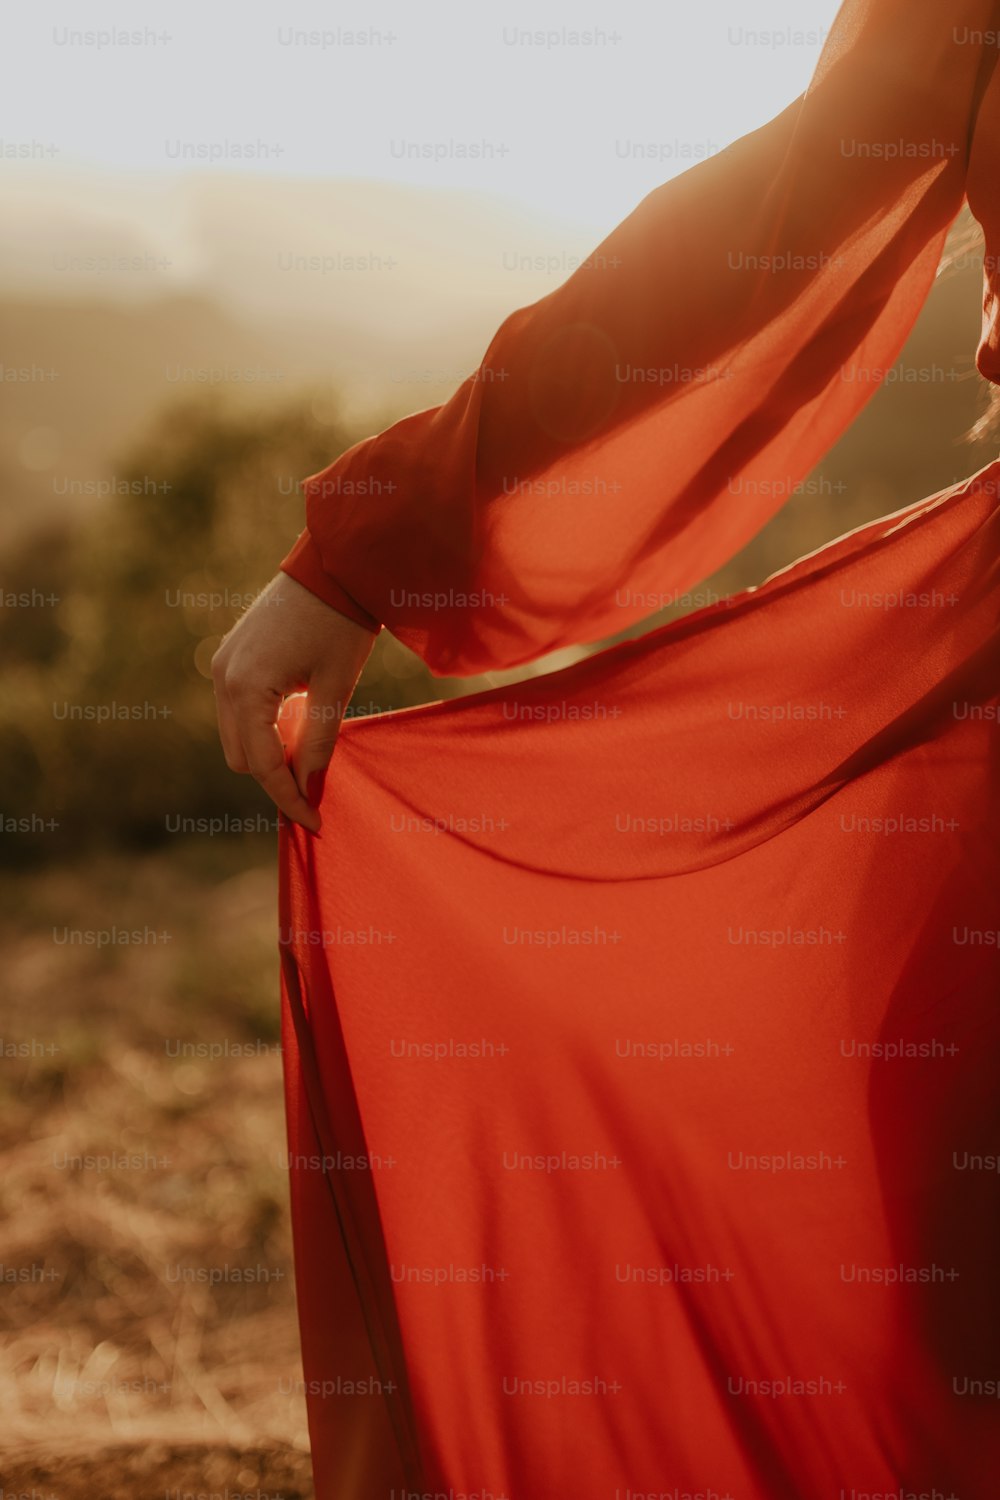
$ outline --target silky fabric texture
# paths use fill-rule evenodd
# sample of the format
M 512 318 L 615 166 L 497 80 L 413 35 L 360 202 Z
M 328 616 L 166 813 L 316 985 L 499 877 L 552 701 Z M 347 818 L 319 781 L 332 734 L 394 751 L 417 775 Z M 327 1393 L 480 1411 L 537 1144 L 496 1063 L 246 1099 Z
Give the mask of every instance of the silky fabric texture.
M 307 1398 L 319 1500 L 432 1493 L 527 1500 L 695 1495 L 770 1500 L 894 1493 L 991 1500 L 998 1486 L 995 1077 L 1000 983 L 997 462 L 963 484 L 833 543 L 755 590 L 559 673 L 470 699 L 344 726 L 324 795 L 322 837 L 282 824 L 280 856 L 285 1058 L 295 1256 Z M 362 442 L 308 484 L 308 527 L 284 567 L 339 609 L 394 631 L 439 671 L 501 667 L 620 628 L 712 571 L 754 533 L 841 433 L 894 362 L 924 300 L 964 194 L 988 238 L 980 373 L 997 380 L 998 103 L 994 4 L 850 0 L 839 13 L 810 90 L 767 126 L 649 196 L 564 287 L 506 320 L 477 373 L 449 402 Z
M 437 1492 L 536 1500 L 686 1493 L 759 1500 L 879 1493 L 994 1497 L 1000 1460 L 997 1406 L 996 1158 L 1000 897 L 999 461 L 962 486 L 833 544 L 749 593 L 559 673 L 499 691 L 345 727 L 325 798 L 321 839 L 287 825 L 282 834 L 282 910 L 297 1280 L 319 1497 Z M 294 1014 L 307 1013 L 309 1069 L 302 1070 Z
M 1000 239 L 1000 83 L 997 67 L 998 0 L 848 0 L 836 16 L 810 88 L 771 122 L 649 194 L 561 287 L 504 320 L 474 372 L 444 405 L 413 414 L 359 443 L 305 483 L 307 528 L 282 567 L 334 606 L 371 626 L 384 623 L 438 672 L 459 675 L 519 664 L 554 648 L 609 637 L 716 570 L 761 528 L 859 412 L 895 361 L 932 284 L 946 235 L 966 193 L 987 234 L 987 303 L 979 368 L 998 376 L 996 287 Z

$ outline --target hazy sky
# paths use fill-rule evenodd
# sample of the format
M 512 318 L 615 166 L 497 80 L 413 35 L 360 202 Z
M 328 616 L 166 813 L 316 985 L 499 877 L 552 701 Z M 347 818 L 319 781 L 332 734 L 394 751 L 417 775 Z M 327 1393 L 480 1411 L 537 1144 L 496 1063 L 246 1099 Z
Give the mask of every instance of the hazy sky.
M 629 0 L 606 6 L 566 0 L 496 6 L 451 0 L 377 0 L 364 6 L 177 0 L 167 6 L 42 0 L 6 10 L 0 28 L 0 129 L 3 172 L 26 170 L 10 148 L 31 150 L 31 168 L 83 166 L 142 173 L 263 171 L 283 176 L 358 177 L 482 190 L 599 230 L 619 220 L 648 189 L 777 113 L 805 87 L 837 7 L 836 0 Z

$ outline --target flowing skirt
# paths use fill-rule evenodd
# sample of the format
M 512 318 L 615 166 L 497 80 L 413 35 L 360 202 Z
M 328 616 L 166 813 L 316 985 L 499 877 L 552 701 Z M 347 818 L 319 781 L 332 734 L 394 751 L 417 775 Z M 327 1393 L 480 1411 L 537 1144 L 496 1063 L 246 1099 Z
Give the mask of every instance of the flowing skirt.
M 304 1370 L 319 1500 L 435 1494 L 532 1500 L 710 1496 L 735 1500 L 847 1500 L 883 1492 L 993 1500 L 1000 1473 L 997 1325 L 997 1061 L 1000 1024 L 1000 461 L 961 485 L 834 542 L 751 591 L 552 675 L 462 700 L 346 725 L 328 778 L 319 840 L 288 824 L 281 833 L 281 925 L 290 1173 Z

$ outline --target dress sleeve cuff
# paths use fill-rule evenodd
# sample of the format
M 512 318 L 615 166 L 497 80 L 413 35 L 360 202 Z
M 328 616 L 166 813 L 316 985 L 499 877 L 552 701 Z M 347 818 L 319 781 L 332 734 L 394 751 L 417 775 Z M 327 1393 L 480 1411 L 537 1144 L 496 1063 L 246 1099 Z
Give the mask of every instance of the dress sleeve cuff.
M 303 530 L 292 548 L 280 564 L 280 569 L 341 614 L 374 633 L 378 633 L 381 627 L 380 623 L 357 603 L 324 568 L 319 549 L 308 530 Z

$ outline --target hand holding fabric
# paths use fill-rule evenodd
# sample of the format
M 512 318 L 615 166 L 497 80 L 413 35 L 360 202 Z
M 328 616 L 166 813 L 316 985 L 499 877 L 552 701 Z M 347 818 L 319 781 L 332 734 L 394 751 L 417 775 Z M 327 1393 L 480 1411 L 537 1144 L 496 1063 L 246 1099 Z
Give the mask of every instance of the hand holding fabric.
M 345 710 L 375 638 L 371 630 L 347 618 L 283 572 L 276 575 L 224 639 L 212 660 L 220 733 L 227 763 L 233 771 L 253 775 L 283 813 L 316 834 L 320 828 L 319 804 L 323 781 Z M 305 689 L 308 696 L 293 715 L 281 715 L 284 698 Z M 290 763 L 278 719 L 287 731 L 293 716 L 296 722 Z

